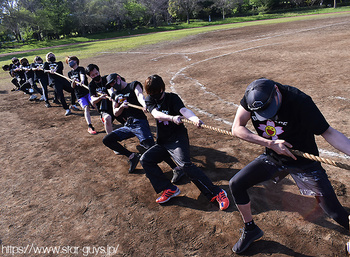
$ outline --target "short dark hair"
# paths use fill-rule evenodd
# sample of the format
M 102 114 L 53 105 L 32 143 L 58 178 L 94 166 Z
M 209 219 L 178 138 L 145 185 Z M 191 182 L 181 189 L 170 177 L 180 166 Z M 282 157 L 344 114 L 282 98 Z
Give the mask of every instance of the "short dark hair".
M 19 59 L 17 57 L 13 57 L 11 60 L 13 64 L 14 63 L 18 61 L 19 63 Z
M 72 60 L 76 61 L 77 65 L 79 65 L 79 61 L 78 57 L 74 56 L 67 56 L 66 59 L 66 63 L 69 64 L 69 61 Z
M 99 71 L 99 67 L 95 64 L 89 64 L 86 68 L 86 74 L 90 76 L 90 72 L 95 69 L 98 71 Z
M 26 63 L 29 64 L 29 62 L 27 58 L 24 57 L 20 59 L 20 64 L 22 65 Z
M 10 70 L 10 66 L 8 65 L 3 65 L 2 68 L 4 71 L 9 71 Z
M 153 76 L 149 76 L 145 81 L 145 90 L 148 95 L 152 95 L 157 94 L 163 91 L 165 91 L 165 84 L 162 78 L 158 75 L 151 75 Z
M 34 62 L 43 61 L 43 60 L 40 56 L 36 56 L 34 59 Z

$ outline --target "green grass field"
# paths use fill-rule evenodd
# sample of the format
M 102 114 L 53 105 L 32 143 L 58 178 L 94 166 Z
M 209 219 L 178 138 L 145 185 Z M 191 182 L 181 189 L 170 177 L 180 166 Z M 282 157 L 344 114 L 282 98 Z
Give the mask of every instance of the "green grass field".
M 350 11 L 350 7 L 346 8 L 340 8 L 334 9 L 330 8 L 317 10 L 320 11 L 327 11 L 330 13 L 311 15 L 315 13 L 307 12 L 300 16 L 293 13 L 293 17 L 288 17 L 289 14 L 283 14 L 283 18 L 278 18 L 278 16 L 268 15 L 245 17 L 240 18 L 241 22 L 237 22 L 222 24 L 199 22 L 190 24 L 187 26 L 198 26 L 192 28 L 180 29 L 172 28 L 174 30 L 127 36 L 116 38 L 111 38 L 102 40 L 97 38 L 92 41 L 94 39 L 88 38 L 75 38 L 64 40 L 56 40 L 54 44 L 69 44 L 64 46 L 51 45 L 52 49 L 39 49 L 45 46 L 39 43 L 16 49 L 18 51 L 30 51 L 21 53 L 16 52 L 5 56 L 1 56 L 4 52 L 0 52 L 0 64 L 1 66 L 10 63 L 10 59 L 14 56 L 19 58 L 26 57 L 31 63 L 35 56 L 39 55 L 44 59 L 45 55 L 51 51 L 55 53 L 57 60 L 64 61 L 65 56 L 75 55 L 82 59 L 95 56 L 105 52 L 116 52 L 127 51 L 142 46 L 167 41 L 177 40 L 188 36 L 211 31 L 259 25 L 281 23 L 300 20 L 314 19 L 338 15 L 349 15 Z M 112 33 L 103 35 L 113 37 Z M 5 77 L 2 72 L 0 77 Z M 334 10 L 338 12 L 329 12 Z M 228 18 L 225 22 L 229 21 Z

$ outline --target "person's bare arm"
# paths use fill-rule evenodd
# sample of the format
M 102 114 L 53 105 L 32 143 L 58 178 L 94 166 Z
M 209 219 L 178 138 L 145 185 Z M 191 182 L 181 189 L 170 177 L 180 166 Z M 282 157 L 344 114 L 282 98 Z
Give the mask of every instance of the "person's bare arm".
M 247 111 L 241 106 L 239 106 L 232 126 L 232 134 L 235 136 L 251 143 L 257 144 L 271 149 L 278 154 L 284 155 L 292 158 L 296 160 L 296 157 L 290 152 L 288 148 L 292 148 L 292 145 L 284 140 L 269 140 L 256 134 L 249 130 L 246 126 L 251 117 L 251 113 Z
M 343 134 L 337 130 L 330 126 L 321 136 L 331 145 L 335 148 L 349 156 L 350 156 L 350 139 L 348 138 Z
M 194 122 L 194 123 L 198 128 L 203 124 L 204 124 L 191 110 L 185 107 L 184 107 L 180 109 L 180 113 L 187 119 L 193 122 Z

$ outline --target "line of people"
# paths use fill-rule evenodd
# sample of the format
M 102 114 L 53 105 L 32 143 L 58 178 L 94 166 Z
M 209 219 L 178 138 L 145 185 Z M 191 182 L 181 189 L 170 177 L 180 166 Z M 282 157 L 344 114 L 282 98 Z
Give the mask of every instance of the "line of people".
M 213 183 L 190 159 L 190 146 L 187 130 L 182 122 L 183 118 L 190 119 L 199 129 L 203 123 L 191 110 L 186 108 L 178 94 L 166 92 L 164 80 L 158 74 L 147 77 L 143 85 L 137 81 L 128 83 L 117 73 L 101 76 L 99 66 L 90 63 L 85 69 L 79 66 L 79 60 L 76 56 L 66 57 L 66 63 L 73 69 L 67 74 L 71 83 L 67 84 L 66 79 L 56 73 L 62 74 L 63 64 L 55 61 L 54 55 L 49 52 L 43 71 L 48 73 L 48 80 L 52 80 L 56 94 L 62 103 L 64 109 L 68 106 L 64 102 L 63 90 L 70 92 L 74 91 L 80 105 L 85 111 L 85 119 L 92 130 L 89 105 L 94 106 L 100 114 L 106 134 L 103 139 L 103 144 L 118 154 L 125 156 L 130 164 L 129 173 L 133 173 L 139 161 L 156 193 L 162 193 L 155 201 L 161 204 L 180 194 L 180 190 L 175 184 L 186 174 L 189 178 L 210 201 L 218 203 L 221 210 L 227 209 L 230 203 L 225 191 Z M 242 253 L 256 240 L 260 239 L 264 233 L 254 222 L 251 210 L 251 205 L 248 188 L 272 178 L 276 183 L 289 174 L 293 177 L 302 194 L 314 196 L 324 212 L 347 230 L 349 230 L 348 213 L 339 202 L 325 171 L 318 162 L 294 156 L 288 149 L 292 148 L 315 155 L 319 154 L 314 135 L 321 135 L 328 143 L 345 154 L 350 155 L 350 139 L 329 125 L 324 117 L 310 97 L 296 88 L 267 79 L 262 78 L 254 81 L 247 87 L 235 116 L 232 127 L 232 134 L 246 141 L 265 147 L 265 152 L 233 176 L 229 182 L 229 186 L 232 196 L 245 224 L 242 235 L 232 249 L 236 253 Z M 142 154 L 130 151 L 119 142 L 136 136 L 144 150 Z M 156 142 L 153 138 L 146 115 L 148 111 L 156 120 L 157 129 Z M 158 164 L 164 161 L 174 170 L 172 180 L 167 179 Z M 256 133 L 251 132 L 246 126 L 249 120 L 253 123 Z M 122 125 L 113 131 L 114 119 Z M 47 101 L 47 91 L 42 86 L 42 93 Z M 91 78 L 90 84 L 86 76 Z M 75 100 L 72 95 L 72 105 Z
M 157 193 L 163 193 L 156 199 L 156 203 L 165 203 L 180 193 L 179 189 L 175 184 L 186 174 L 190 179 L 209 200 L 218 203 L 221 210 L 227 209 L 229 205 L 229 200 L 225 191 L 212 183 L 210 179 L 196 166 L 190 160 L 188 132 L 180 120 L 182 116 L 193 121 L 199 126 L 203 123 L 191 110 L 187 109 L 177 95 L 171 94 L 164 111 L 152 115 L 158 120 L 157 125 L 157 142 L 155 142 L 145 113 L 156 108 L 155 102 L 149 102 L 148 106 L 144 96 L 142 83 L 135 81 L 128 83 L 117 73 L 101 76 L 99 68 L 96 64 L 90 64 L 85 68 L 79 65 L 79 59 L 75 56 L 68 56 L 65 61 L 71 69 L 68 73 L 68 77 L 63 76 L 63 63 L 56 60 L 55 55 L 51 52 L 46 55 L 46 63 L 38 55 L 31 66 L 27 63 L 18 65 L 16 57 L 12 59 L 13 64 L 10 68 L 10 73 L 18 82 L 13 84 L 21 91 L 25 82 L 17 80 L 22 72 L 29 72 L 34 73 L 31 86 L 37 82 L 42 86 L 36 90 L 42 94 L 47 107 L 50 107 L 46 86 L 51 85 L 55 92 L 54 103 L 61 103 L 62 107 L 66 110 L 65 115 L 71 114 L 71 109 L 77 108 L 75 104 L 76 99 L 83 110 L 90 134 L 97 134 L 91 123 L 90 106 L 96 108 L 100 115 L 106 134 L 103 140 L 103 144 L 113 150 L 115 154 L 123 155 L 127 158 L 129 165 L 129 173 L 133 173 L 140 161 L 152 185 Z M 137 137 L 143 150 L 144 154 L 132 152 L 120 144 L 120 142 L 133 137 Z M 147 79 L 147 86 L 151 85 L 150 81 L 161 90 L 156 95 L 164 94 L 165 85 L 161 77 L 155 75 Z M 171 181 L 164 175 L 158 165 L 162 161 L 166 162 L 174 172 Z M 67 105 L 63 91 L 69 92 L 71 96 L 71 107 Z M 122 125 L 113 131 L 113 123 L 115 119 Z M 142 109 L 129 107 L 129 103 Z M 88 83 L 87 75 L 92 80 Z M 143 157 L 149 155 L 151 160 Z M 167 126 L 158 126 L 160 124 L 164 124 Z M 37 73 L 41 75 L 39 80 Z M 38 68 L 38 63 L 42 65 Z M 150 96 L 149 100 L 154 98 Z

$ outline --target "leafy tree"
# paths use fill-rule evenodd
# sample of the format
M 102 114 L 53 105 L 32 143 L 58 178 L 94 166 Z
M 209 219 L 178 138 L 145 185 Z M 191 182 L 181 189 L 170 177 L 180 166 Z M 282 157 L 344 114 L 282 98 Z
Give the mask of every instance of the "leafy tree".
M 170 0 L 169 2 L 169 6 L 168 10 L 170 14 L 174 17 L 181 17 L 184 15 L 186 18 L 188 24 L 190 24 L 190 18 L 193 14 L 193 13 L 197 6 L 198 0 Z
M 133 27 L 144 25 L 148 22 L 146 21 L 147 17 L 147 7 L 141 3 L 140 3 L 135 0 L 128 0 L 125 4 L 124 2 L 124 7 L 126 11 L 126 15 L 125 16 L 128 27 L 134 28 Z
M 0 17 L 2 30 L 9 30 L 14 36 L 19 43 L 22 39 L 20 32 L 20 28 L 21 18 L 22 20 L 20 9 L 17 1 L 6 0 L 2 0 L 0 3 L 1 3 Z
M 214 6 L 218 8 L 221 12 L 222 16 L 222 19 L 225 19 L 225 15 L 231 11 L 234 7 L 236 5 L 236 1 L 234 0 L 216 0 L 214 4 Z
M 157 27 L 159 21 L 167 21 L 168 17 L 168 10 L 169 0 L 140 0 L 140 2 L 144 5 L 146 9 L 146 13 L 144 14 L 148 17 L 148 24 L 152 24 L 155 27 Z

